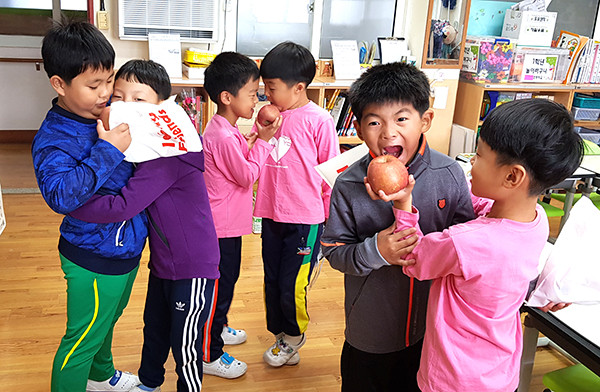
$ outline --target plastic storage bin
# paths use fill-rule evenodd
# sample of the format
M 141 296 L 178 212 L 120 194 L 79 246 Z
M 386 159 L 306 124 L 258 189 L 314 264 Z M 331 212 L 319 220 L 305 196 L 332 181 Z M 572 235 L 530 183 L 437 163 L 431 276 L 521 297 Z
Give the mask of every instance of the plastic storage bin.
M 570 60 L 569 59 L 569 50 L 565 48 L 535 47 L 527 47 L 518 45 L 515 50 L 509 79 L 510 82 L 539 82 L 543 83 L 562 82 L 566 77 Z
M 184 54 L 184 62 L 195 64 L 208 66 L 216 56 L 216 54 L 206 52 L 202 52 L 193 50 L 186 50 Z
M 574 120 L 593 121 L 597 121 L 600 117 L 600 109 L 596 109 L 584 108 L 573 107 L 572 112 Z
M 581 108 L 600 109 L 600 98 L 588 95 L 577 93 L 574 98 L 572 106 L 575 107 Z
M 582 138 L 590 141 L 596 144 L 600 144 L 600 131 L 590 129 L 583 127 L 574 127 L 574 129 Z
M 461 74 L 464 78 L 481 82 L 502 83 L 507 83 L 512 61 L 514 43 L 509 39 L 498 37 L 467 37 L 465 45 L 462 70 Z

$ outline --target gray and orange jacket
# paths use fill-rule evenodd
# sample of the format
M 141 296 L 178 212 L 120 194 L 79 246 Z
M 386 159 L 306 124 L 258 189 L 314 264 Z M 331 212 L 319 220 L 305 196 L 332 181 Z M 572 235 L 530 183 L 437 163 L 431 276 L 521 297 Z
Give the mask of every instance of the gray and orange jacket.
M 377 233 L 393 224 L 394 218 L 391 202 L 373 201 L 367 194 L 363 180 L 372 156 L 367 154 L 337 177 L 331 198 L 330 213 L 321 241 L 323 253 L 333 268 L 345 273 L 345 337 L 347 342 L 356 349 L 371 353 L 380 354 L 398 351 L 419 341 L 424 335 L 429 286 L 429 281 L 422 282 L 404 275 L 401 267 L 388 265 L 377 249 Z M 441 231 L 452 225 L 474 219 L 474 211 L 464 173 L 458 163 L 447 156 L 429 149 L 424 136 L 419 151 L 408 166 L 408 172 L 414 176 L 416 183 L 413 192 L 413 204 L 420 212 L 419 225 L 424 234 L 435 231 Z

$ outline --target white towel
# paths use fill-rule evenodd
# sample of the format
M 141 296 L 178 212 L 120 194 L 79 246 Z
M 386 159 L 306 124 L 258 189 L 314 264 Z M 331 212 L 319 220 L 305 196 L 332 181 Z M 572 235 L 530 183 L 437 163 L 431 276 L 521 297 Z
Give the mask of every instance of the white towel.
M 597 245 L 600 238 L 600 212 L 588 197 L 582 197 L 572 209 L 569 216 L 548 256 L 546 263 L 541 272 L 538 282 L 527 303 L 530 306 L 544 306 L 550 301 L 557 303 L 600 304 L 600 259 Z
M 138 102 L 127 102 L 119 101 L 111 104 L 109 123 L 111 129 L 122 123 L 128 123 L 132 139 L 130 146 L 124 153 L 126 162 L 143 162 L 162 157 L 168 157 L 180 155 L 190 152 L 197 152 L 202 151 L 202 144 L 194 126 L 185 111 L 174 100 L 174 96 L 158 105 Z

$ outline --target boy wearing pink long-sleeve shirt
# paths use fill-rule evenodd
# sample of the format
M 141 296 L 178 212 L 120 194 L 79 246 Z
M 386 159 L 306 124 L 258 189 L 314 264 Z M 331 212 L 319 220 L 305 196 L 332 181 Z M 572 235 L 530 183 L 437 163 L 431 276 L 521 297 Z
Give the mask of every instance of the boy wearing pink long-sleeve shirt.
M 428 305 L 426 327 L 419 372 L 417 378 L 421 391 L 513 391 L 518 387 L 520 359 L 522 348 L 522 334 L 519 310 L 527 293 L 530 281 L 536 278 L 539 258 L 548 236 L 549 228 L 544 211 L 537 203 L 538 194 L 560 182 L 575 171 L 581 160 L 583 149 L 580 137 L 574 132 L 570 114 L 563 106 L 546 100 L 534 99 L 511 102 L 493 110 L 481 127 L 479 143 L 471 172 L 472 195 L 477 219 L 423 236 L 406 261 L 395 263 L 404 266 L 404 273 L 420 280 L 432 280 Z M 375 194 L 367 187 L 371 196 L 394 201 L 397 231 L 418 225 L 418 212 L 412 205 L 411 191 L 415 181 L 411 178 L 408 188 L 393 195 Z
M 292 42 L 283 42 L 272 49 L 262 61 L 260 71 L 269 101 L 281 111 L 282 125 L 270 142 L 274 146 L 259 179 L 254 215 L 262 218 L 262 251 L 264 274 L 267 328 L 275 337 L 275 343 L 267 349 L 263 356 L 264 361 L 274 367 L 295 364 L 299 361 L 298 349 L 305 343 L 305 333 L 309 319 L 307 311 L 306 291 L 319 251 L 319 242 L 324 222 L 327 217 L 331 191 L 313 167 L 339 154 L 339 147 L 333 119 L 325 110 L 309 100 L 306 89 L 315 76 L 315 61 L 309 50 Z
M 245 331 L 231 328 L 227 324 L 227 315 L 233 297 L 234 287 L 240 275 L 242 235 L 251 234 L 252 218 L 252 189 L 273 147 L 268 142 L 281 124 L 280 117 L 267 127 L 257 123 L 256 132 L 243 136 L 236 125 L 238 117 L 251 118 L 256 104 L 259 84 L 259 71 L 255 62 L 243 55 L 233 52 L 223 52 L 216 57 L 206 71 L 204 86 L 210 97 L 218 106 L 217 112 L 208 123 L 204 132 L 205 166 L 205 178 L 220 249 L 219 278 L 215 283 L 216 301 L 213 305 L 213 313 L 205 325 L 203 338 L 204 356 L 204 373 L 226 378 L 238 378 L 247 371 L 247 363 L 237 360 L 223 351 L 223 344 L 241 344 L 247 339 Z

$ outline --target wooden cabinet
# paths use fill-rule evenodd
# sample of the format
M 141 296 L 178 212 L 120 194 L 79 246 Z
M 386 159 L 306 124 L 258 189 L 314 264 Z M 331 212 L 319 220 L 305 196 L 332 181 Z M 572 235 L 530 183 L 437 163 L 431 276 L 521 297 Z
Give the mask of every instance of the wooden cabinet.
M 476 131 L 481 124 L 480 115 L 485 92 L 490 91 L 524 93 L 531 93 L 534 95 L 548 95 L 554 97 L 554 101 L 560 103 L 570 110 L 573 98 L 575 92 L 594 91 L 593 89 L 586 89 L 584 86 L 576 87 L 572 85 L 552 84 L 488 84 L 465 81 L 461 80 L 458 87 L 456 103 L 453 122 Z M 600 91 L 600 86 L 594 86 L 595 91 Z M 598 127 L 600 122 L 596 121 Z

